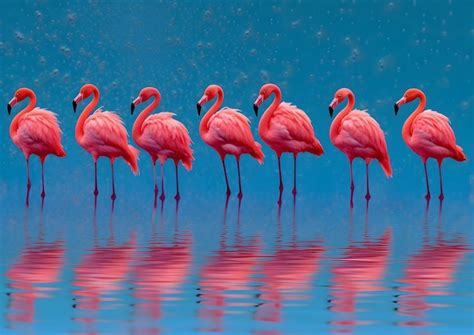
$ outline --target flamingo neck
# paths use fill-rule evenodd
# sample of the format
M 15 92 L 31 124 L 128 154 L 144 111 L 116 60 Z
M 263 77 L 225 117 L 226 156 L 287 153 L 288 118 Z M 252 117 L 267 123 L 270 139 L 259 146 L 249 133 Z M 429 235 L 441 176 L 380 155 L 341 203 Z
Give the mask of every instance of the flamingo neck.
M 331 125 L 330 130 L 330 138 L 333 138 L 339 134 L 341 124 L 344 118 L 352 111 L 355 104 L 355 98 L 353 93 L 352 92 L 348 94 L 348 102 L 346 106 L 342 109 L 340 113 L 337 114 L 334 120 Z
M 216 101 L 206 113 L 202 119 L 200 123 L 200 127 L 199 130 L 201 134 L 206 134 L 209 130 L 209 121 L 212 116 L 217 112 L 222 104 L 224 96 L 223 90 L 219 87 L 217 95 L 218 96 Z
M 272 118 L 274 113 L 277 109 L 281 103 L 282 98 L 281 91 L 275 84 L 272 89 L 272 93 L 276 94 L 274 99 L 270 105 L 265 111 L 263 114 L 259 124 L 259 132 L 264 132 L 268 130 L 270 126 L 270 122 Z
M 9 133 L 10 131 L 10 136 L 13 137 L 16 135 L 19 125 L 20 121 L 22 120 L 24 116 L 35 108 L 36 104 L 36 98 L 35 94 L 31 91 L 26 94 L 28 94 L 29 102 L 25 108 L 18 113 L 13 119 L 10 126 Z
M 408 118 L 405 122 L 402 129 L 402 137 L 403 137 L 405 141 L 409 141 L 411 138 L 413 132 L 412 129 L 412 125 L 415 120 L 417 116 L 425 110 L 426 102 L 426 97 L 424 93 L 420 91 L 415 95 L 419 98 L 419 102 L 417 107 Z
M 75 132 L 76 139 L 80 140 L 83 137 L 84 133 L 84 124 L 89 115 L 96 106 L 98 103 L 100 97 L 100 93 L 97 89 L 93 91 L 93 98 L 87 105 L 82 112 L 78 120 L 76 125 Z
M 156 109 L 159 105 L 161 100 L 161 96 L 159 92 L 153 92 L 152 95 L 153 99 L 152 103 L 147 106 L 139 115 L 136 120 L 133 126 L 132 132 L 132 136 L 135 142 L 139 142 L 143 132 L 142 126 L 147 117 L 151 114 L 152 111 Z

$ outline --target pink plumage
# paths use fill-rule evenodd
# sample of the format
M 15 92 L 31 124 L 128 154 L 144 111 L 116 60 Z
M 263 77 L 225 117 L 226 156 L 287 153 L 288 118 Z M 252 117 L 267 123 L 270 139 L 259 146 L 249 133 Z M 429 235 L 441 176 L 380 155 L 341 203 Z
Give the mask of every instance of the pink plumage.
M 392 169 L 391 165 L 384 133 L 379 124 L 365 111 L 353 109 L 355 102 L 355 97 L 351 90 L 344 88 L 340 88 L 335 94 L 334 98 L 329 106 L 329 113 L 332 118 L 335 107 L 340 103 L 347 98 L 348 102 L 347 106 L 336 116 L 330 127 L 330 138 L 332 143 L 348 157 L 350 163 L 351 189 L 350 205 L 353 206 L 353 195 L 354 187 L 352 165 L 353 159 L 358 158 L 364 159 L 366 166 L 366 196 L 367 202 L 371 197 L 369 187 L 369 164 L 373 159 L 377 160 L 380 164 L 387 177 L 392 177 Z
M 157 114 L 150 115 L 152 111 L 158 107 L 161 97 L 159 90 L 152 87 L 147 87 L 142 89 L 138 97 L 132 102 L 131 107 L 132 114 L 138 104 L 153 98 L 153 102 L 141 112 L 134 124 L 132 134 L 134 140 L 138 145 L 149 153 L 153 163 L 153 167 L 155 187 L 155 197 L 158 190 L 156 179 L 155 165 L 157 158 L 160 162 L 162 175 L 162 190 L 161 199 L 164 200 L 163 166 L 166 160 L 171 159 L 175 162 L 176 182 L 176 193 L 175 197 L 178 201 L 180 197 L 178 178 L 178 163 L 181 161 L 183 165 L 188 171 L 192 169 L 192 162 L 194 158 L 191 146 L 192 142 L 187 129 L 182 123 L 173 118 L 175 114 L 168 112 L 161 112 Z
M 33 91 L 27 88 L 20 88 L 15 94 L 8 104 L 8 112 L 10 113 L 13 106 L 17 103 L 27 98 L 31 99 L 27 106 L 13 118 L 10 128 L 10 135 L 12 140 L 15 144 L 23 153 L 25 157 L 27 165 L 27 189 L 26 204 L 29 205 L 29 191 L 31 185 L 29 171 L 29 159 L 32 154 L 39 156 L 41 162 L 42 172 L 42 188 L 41 197 L 45 198 L 44 177 L 44 162 L 47 156 L 52 154 L 63 158 L 66 154 L 61 143 L 61 137 L 62 133 L 56 115 L 48 110 L 36 107 L 36 97 Z
M 401 99 L 395 103 L 395 114 L 397 114 L 400 106 L 419 98 L 420 102 L 415 110 L 408 118 L 404 124 L 402 131 L 403 139 L 410 148 L 421 157 L 424 165 L 425 179 L 427 191 L 425 198 L 430 201 L 431 196 L 429 186 L 426 163 L 429 158 L 433 158 L 437 160 L 439 169 L 440 191 L 439 199 L 443 201 L 444 197 L 441 169 L 442 162 L 446 158 L 452 158 L 457 161 L 465 161 L 467 158 L 461 147 L 456 144 L 456 139 L 448 118 L 442 114 L 431 110 L 425 110 L 426 102 L 426 96 L 421 90 L 413 88 L 407 90 Z

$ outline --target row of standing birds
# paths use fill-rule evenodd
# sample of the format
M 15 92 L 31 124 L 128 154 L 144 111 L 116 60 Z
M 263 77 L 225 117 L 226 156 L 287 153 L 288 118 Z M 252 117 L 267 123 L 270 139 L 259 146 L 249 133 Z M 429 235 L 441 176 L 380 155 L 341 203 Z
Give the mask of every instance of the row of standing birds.
M 182 123 L 173 118 L 173 113 L 165 112 L 149 115 L 159 106 L 161 95 L 155 87 L 145 87 L 131 104 L 131 114 L 141 104 L 151 99 L 151 103 L 139 114 L 133 126 L 132 136 L 136 144 L 146 151 L 151 157 L 154 174 L 155 196 L 158 192 L 155 161 L 159 160 L 161 168 L 161 199 L 164 199 L 163 165 L 168 158 L 174 160 L 176 176 L 176 197 L 179 201 L 178 163 L 182 163 L 187 170 L 191 170 L 194 158 L 189 133 Z M 310 119 L 302 109 L 283 101 L 281 91 L 276 84 L 264 84 L 253 106 L 256 116 L 262 102 L 274 95 L 273 101 L 263 114 L 258 127 L 258 133 L 265 143 L 274 150 L 278 159 L 280 196 L 283 189 L 280 159 L 283 153 L 292 153 L 294 161 L 293 195 L 296 195 L 296 162 L 299 153 L 307 152 L 319 156 L 323 154 L 323 148 L 316 136 Z M 348 103 L 334 119 L 330 128 L 330 141 L 348 157 L 350 166 L 351 187 L 351 206 L 354 187 L 352 168 L 352 161 L 358 157 L 364 159 L 366 166 L 366 200 L 370 199 L 368 166 L 373 159 L 377 160 L 388 177 L 393 175 L 384 133 L 376 120 L 364 110 L 353 109 L 355 102 L 354 94 L 347 87 L 337 90 L 329 106 L 329 113 L 332 118 L 336 106 L 347 99 Z M 85 84 L 73 101 L 74 112 L 83 100 L 93 96 L 80 115 L 76 125 L 75 134 L 78 143 L 92 155 L 95 168 L 95 182 L 94 195 L 98 195 L 97 180 L 97 160 L 102 156 L 110 159 L 112 173 L 112 200 L 116 198 L 114 179 L 114 160 L 120 156 L 128 163 L 134 174 L 138 173 L 138 150 L 128 143 L 127 131 L 118 115 L 100 108 L 91 114 L 98 103 L 100 95 L 96 85 Z M 227 195 L 231 192 L 228 180 L 225 162 L 226 155 L 233 155 L 236 159 L 239 189 L 238 198 L 243 197 L 240 176 L 240 155 L 249 154 L 262 164 L 264 155 L 260 144 L 254 140 L 248 118 L 236 109 L 225 107 L 221 109 L 224 93 L 219 85 L 209 85 L 197 103 L 197 111 L 200 116 L 203 105 L 217 98 L 200 122 L 199 131 L 203 141 L 215 150 L 221 159 L 225 178 Z M 425 110 L 426 98 L 420 89 L 408 89 L 395 104 L 395 115 L 403 104 L 419 99 L 418 106 L 403 125 L 402 136 L 408 146 L 421 157 L 424 165 L 427 192 L 425 198 L 430 199 L 426 162 L 428 158 L 435 158 L 439 163 L 440 199 L 444 198 L 442 185 L 441 168 L 443 159 L 449 157 L 459 161 L 467 160 L 462 148 L 456 144 L 455 136 L 447 117 L 431 110 Z M 61 157 L 66 155 L 61 142 L 61 130 L 54 113 L 36 106 L 36 97 L 33 91 L 27 88 L 19 88 L 8 104 L 9 114 L 15 104 L 28 98 L 29 104 L 13 118 L 10 128 L 10 134 L 13 141 L 25 154 L 27 169 L 27 192 L 31 187 L 29 172 L 29 159 L 32 154 L 39 156 L 42 167 L 42 195 L 44 199 L 44 162 L 49 153 Z

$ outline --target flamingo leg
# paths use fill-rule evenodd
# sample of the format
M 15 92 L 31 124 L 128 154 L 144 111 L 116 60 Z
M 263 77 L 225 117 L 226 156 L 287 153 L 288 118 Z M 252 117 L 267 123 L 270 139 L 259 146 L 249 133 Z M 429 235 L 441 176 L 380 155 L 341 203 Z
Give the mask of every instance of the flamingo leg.
M 278 154 L 277 157 L 278 161 L 279 177 L 279 188 L 280 192 L 282 192 L 284 188 L 282 179 L 281 164 L 281 155 Z
M 115 162 L 111 161 L 111 167 L 112 183 L 112 191 L 111 198 L 114 202 L 116 198 L 115 186 L 114 173 L 114 163 Z
M 45 190 L 44 173 L 44 161 L 45 160 L 41 159 L 41 168 L 42 184 L 42 189 L 41 196 L 44 200 L 45 194 Z
M 164 163 L 161 163 L 160 161 L 161 182 L 161 187 L 162 191 L 160 196 L 160 200 L 163 201 L 164 201 L 165 197 L 164 186 Z
M 431 199 L 431 195 L 430 193 L 428 177 L 426 161 L 424 161 L 423 164 L 424 164 L 424 168 L 426 184 L 427 194 L 426 192 L 425 198 L 426 200 L 430 200 Z
M 295 153 L 293 156 L 294 170 L 293 187 L 292 194 L 295 196 L 297 194 L 296 181 L 296 176 L 297 160 L 297 156 Z
M 439 173 L 440 187 L 440 191 L 439 200 L 442 201 L 444 200 L 443 184 L 442 179 L 442 168 L 441 170 L 442 161 L 438 161 Z
M 350 179 L 351 177 L 350 188 L 351 192 L 350 199 L 350 207 L 353 208 L 353 196 L 355 187 L 354 187 L 353 170 L 353 162 L 351 158 L 350 160 Z
M 237 169 L 238 175 L 238 181 L 239 189 L 238 198 L 241 199 L 243 195 L 242 191 L 241 182 L 240 165 L 240 157 L 238 156 L 236 156 Z
M 154 188 L 154 190 L 155 196 L 158 192 L 157 175 L 156 172 L 156 160 L 153 159 L 152 161 L 153 169 Z
M 176 160 L 175 165 L 175 169 L 176 187 L 176 191 L 175 200 L 179 201 L 180 199 L 179 182 L 179 173 L 178 175 L 179 169 L 178 163 Z
M 365 197 L 368 202 L 371 198 L 371 196 L 369 188 L 369 163 L 366 163 L 366 193 Z
M 229 185 L 227 173 L 225 162 L 225 157 L 224 155 L 221 159 L 223 167 L 225 179 L 226 185 L 226 194 L 229 195 L 231 194 L 231 191 Z
M 31 187 L 30 173 L 29 164 L 29 157 L 27 157 L 26 160 L 27 179 L 27 184 L 26 201 L 26 205 L 28 208 L 29 204 L 29 195 Z
M 99 193 L 98 189 L 97 176 L 98 173 L 97 160 L 94 160 L 94 166 L 95 170 L 94 175 L 95 177 L 95 181 L 94 185 L 95 185 L 93 194 L 97 197 L 98 193 Z

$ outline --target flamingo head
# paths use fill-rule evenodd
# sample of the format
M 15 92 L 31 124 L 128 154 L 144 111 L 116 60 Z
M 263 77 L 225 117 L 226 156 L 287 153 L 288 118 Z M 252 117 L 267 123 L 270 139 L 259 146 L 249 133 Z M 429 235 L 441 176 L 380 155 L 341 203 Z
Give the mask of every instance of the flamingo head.
M 21 88 L 16 91 L 14 96 L 9 102 L 7 105 L 8 114 L 10 115 L 12 109 L 14 105 L 29 97 L 30 97 L 34 96 L 34 92 L 31 90 L 27 88 Z
M 256 100 L 253 105 L 253 108 L 256 116 L 258 116 L 258 110 L 261 103 L 271 96 L 273 92 L 279 91 L 279 89 L 277 85 L 269 83 L 262 86 L 259 92 L 259 94 Z
M 97 87 L 91 84 L 87 84 L 81 87 L 79 94 L 74 98 L 74 99 L 72 103 L 74 112 L 76 112 L 77 106 L 82 100 L 86 99 L 93 94 L 98 96 L 99 92 L 97 88 Z
M 131 106 L 131 114 L 133 115 L 135 108 L 141 103 L 146 101 L 152 97 L 156 97 L 158 104 L 161 97 L 159 90 L 153 87 L 146 87 L 141 90 L 138 97 L 132 101 Z
M 412 101 L 424 94 L 421 90 L 414 88 L 409 88 L 404 94 L 394 105 L 395 115 L 397 115 L 399 110 L 400 106 L 404 104 Z
M 222 95 L 223 90 L 222 89 L 219 85 L 216 85 L 212 84 L 214 85 L 209 85 L 204 92 L 204 93 L 200 100 L 196 104 L 198 115 L 200 115 L 201 111 L 203 105 L 214 98 L 217 94 L 218 95 L 220 91 Z
M 351 95 L 353 95 L 353 93 L 350 89 L 346 88 L 342 88 L 338 90 L 337 90 L 332 101 L 331 102 L 329 106 L 329 111 L 330 117 L 332 117 L 334 112 L 334 110 L 338 104 L 339 104 L 347 97 Z

